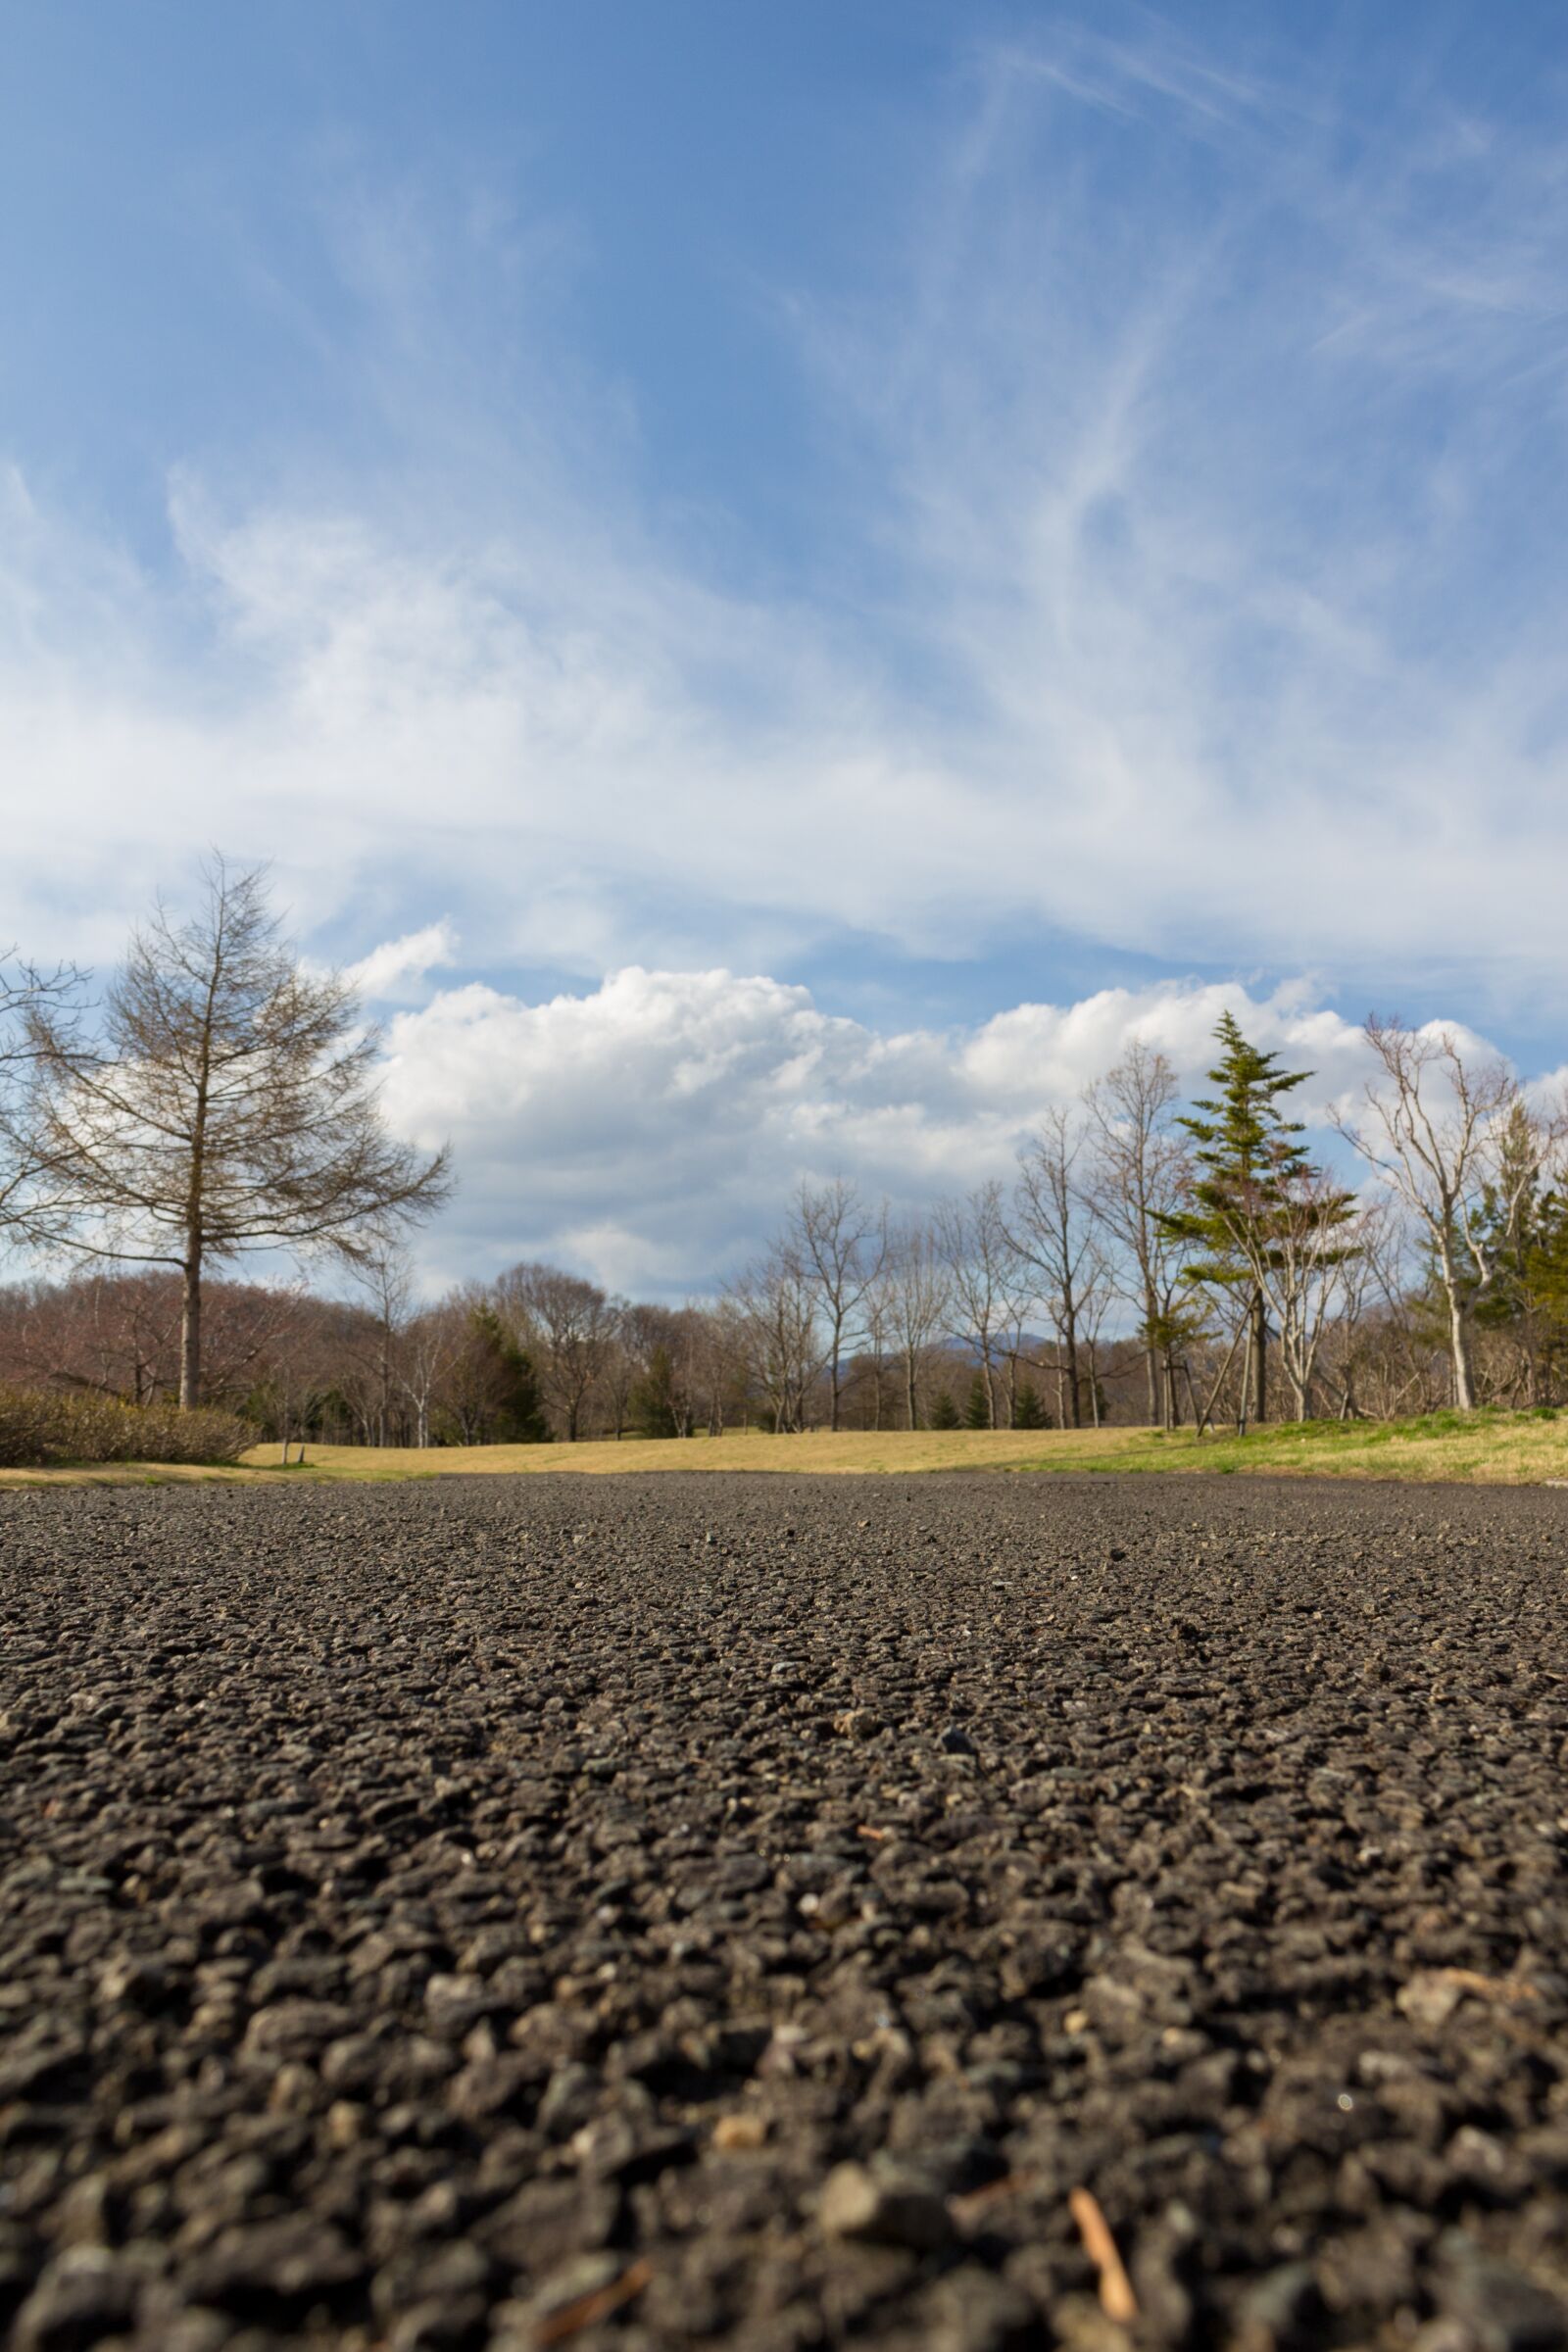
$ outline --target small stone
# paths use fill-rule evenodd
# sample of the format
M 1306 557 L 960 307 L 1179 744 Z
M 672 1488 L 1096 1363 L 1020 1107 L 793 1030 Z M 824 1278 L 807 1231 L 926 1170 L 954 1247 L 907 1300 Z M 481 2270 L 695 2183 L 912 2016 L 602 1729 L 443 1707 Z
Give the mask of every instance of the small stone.
M 1303 2259 L 1280 2266 L 1250 2285 L 1243 2296 L 1239 2307 L 1236 2352 L 1291 2352 L 1294 2346 L 1307 2346 L 1316 2340 L 1315 2328 L 1324 2314 L 1312 2263 Z
M 107 2247 L 113 2234 L 110 2220 L 111 2204 L 110 2183 L 102 2173 L 85 2176 L 72 2184 L 63 2197 L 54 2217 L 53 2231 L 57 2243 L 63 2246 Z
M 78 2246 L 68 2249 L 47 2266 L 34 2289 L 17 2315 L 14 2339 L 15 2352 L 75 2352 L 124 2328 L 133 2322 L 141 2280 L 124 2259 L 98 2247 Z
M 459 2038 L 493 2011 L 497 2005 L 493 1991 L 481 1977 L 464 1974 L 436 1974 L 429 1979 L 424 1991 L 425 2010 L 433 2032 L 444 2038 Z
M 956 2231 L 945 2200 L 917 2178 L 892 2171 L 880 2174 L 850 2161 L 839 2165 L 829 2174 L 818 2200 L 817 2217 L 826 2235 L 929 2251 L 949 2243 Z
M 333 2003 L 302 1999 L 282 2001 L 260 2009 L 253 2015 L 245 2032 L 243 2047 L 247 2055 L 282 2058 L 309 2058 L 345 2032 L 351 2021 L 348 2011 Z
M 324 2128 L 329 2146 L 340 2152 L 358 2144 L 364 2138 L 367 2108 L 355 2102 L 338 2100 L 332 2103 L 326 2114 Z
M 393 2321 L 384 2339 L 385 2352 L 454 2352 L 480 2339 L 489 2310 L 483 2294 L 471 2293 L 449 2297 L 432 2298 L 413 2305 Z
M 712 2142 L 715 2148 L 723 2152 L 755 2151 L 765 2143 L 767 2132 L 766 2121 L 760 2116 L 747 2111 L 719 2117 L 713 2126 Z
M 537 2122 L 540 2130 L 555 2137 L 568 2137 L 583 2127 L 592 2115 L 601 2093 L 601 2079 L 588 2067 L 574 2060 L 555 2069 L 538 2103 Z
M 1040 2318 L 1032 2299 L 1016 2284 L 970 2260 L 951 2272 L 930 2291 L 920 2337 L 923 2352 L 1031 2352 L 1041 2341 Z
M 291 2060 L 282 2065 L 272 2079 L 268 2094 L 268 2106 L 272 2112 L 307 2114 L 314 2109 L 319 2096 L 319 2081 L 314 2070 L 301 2062 Z
M 451 2302 L 484 2292 L 489 2283 L 492 2267 L 489 2257 L 478 2247 L 461 2238 L 447 2244 L 406 2247 L 378 2270 L 370 2285 L 371 2307 L 384 2324 L 409 2307 Z
M 1461 2231 L 1449 2231 L 1440 2242 L 1439 2253 L 1443 2268 L 1438 2297 L 1439 2318 L 1461 2324 L 1475 2352 L 1568 2352 L 1568 2307 L 1557 2294 L 1513 2264 L 1485 2253 Z
M 978 1752 L 975 1743 L 961 1726 L 951 1724 L 944 1729 L 939 1738 L 938 1744 L 943 1753 L 973 1758 Z
M 258 2297 L 290 2302 L 306 2300 L 358 2278 L 365 2265 L 334 2227 L 300 2214 L 226 2229 L 192 2262 L 185 2281 L 194 2299 L 243 2311 Z
M 883 1731 L 884 1725 L 871 1709 L 861 1706 L 853 1706 L 838 1713 L 833 1719 L 833 1730 L 836 1736 L 861 1740 L 867 1740 L 876 1737 Z
M 1425 1971 L 1412 1978 L 1396 1995 L 1396 2006 L 1418 2027 L 1435 2030 L 1446 2024 L 1462 1997 L 1462 1989 L 1444 1971 Z
M 528 2300 L 528 2309 L 537 2320 L 547 2317 L 585 2297 L 602 2292 L 620 2277 L 625 2267 L 624 2257 L 612 2249 L 575 2256 L 553 2271 Z
M 106 2004 L 150 2010 L 157 2007 L 167 1992 L 170 1979 L 168 1970 L 159 1960 L 123 1955 L 106 1964 L 98 1977 L 98 1993 Z

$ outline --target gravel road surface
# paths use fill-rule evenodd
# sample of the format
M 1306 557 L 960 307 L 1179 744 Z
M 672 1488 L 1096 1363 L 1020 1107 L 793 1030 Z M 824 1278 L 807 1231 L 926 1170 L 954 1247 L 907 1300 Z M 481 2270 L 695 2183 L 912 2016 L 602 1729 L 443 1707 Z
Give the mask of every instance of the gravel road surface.
M 469 1480 L 388 1487 L 64 1489 L 0 1495 L 0 2323 L 21 2352 L 266 2352 L 284 2344 L 444 2352 L 860 2343 L 959 2352 L 1042 2346 L 1416 2346 L 1419 2352 L 1541 2352 L 1568 2344 L 1568 1494 L 1227 1480 L 695 1478 Z

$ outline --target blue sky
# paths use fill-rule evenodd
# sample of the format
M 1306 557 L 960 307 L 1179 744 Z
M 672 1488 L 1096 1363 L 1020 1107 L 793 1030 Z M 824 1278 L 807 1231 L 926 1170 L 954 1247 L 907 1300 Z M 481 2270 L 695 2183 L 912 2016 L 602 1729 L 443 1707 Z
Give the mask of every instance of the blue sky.
M 270 856 L 312 952 L 370 962 L 414 1068 L 468 985 L 502 1008 L 472 1046 L 475 1088 L 529 1006 L 592 1004 L 612 1069 L 694 1022 L 725 1087 L 705 974 L 747 973 L 855 1036 L 942 1036 L 951 1062 L 1014 1006 L 1114 1001 L 1127 1028 L 1225 984 L 1284 1022 L 1382 1006 L 1471 1022 L 1537 1071 L 1564 1060 L 1561 890 L 1568 837 L 1568 696 L 1561 654 L 1568 387 L 1568 27 L 1555 7 L 1205 5 L 1166 8 L 639 0 L 215 8 L 185 0 L 7 0 L 0 117 L 0 778 L 9 817 L 0 932 L 105 960 L 153 885 L 177 886 L 195 847 Z M 526 1241 L 682 1269 L 678 1219 L 657 1245 L 608 1179 L 586 1224 L 486 1208 L 463 1247 Z M 535 1037 L 523 1099 L 579 1193 L 572 1128 Z M 844 1074 L 777 1148 L 781 1178 L 818 1120 L 841 1157 Z M 501 1200 L 518 1136 L 474 1134 Z M 649 994 L 605 987 L 627 966 L 674 977 Z

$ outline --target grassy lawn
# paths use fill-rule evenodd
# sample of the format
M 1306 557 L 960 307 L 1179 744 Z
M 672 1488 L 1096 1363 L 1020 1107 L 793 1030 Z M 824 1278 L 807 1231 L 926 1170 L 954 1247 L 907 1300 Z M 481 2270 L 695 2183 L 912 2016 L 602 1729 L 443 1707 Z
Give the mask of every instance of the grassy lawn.
M 408 1478 L 466 1473 L 495 1474 L 560 1472 L 590 1475 L 670 1470 L 803 1472 L 834 1474 L 909 1473 L 971 1467 L 1014 1468 L 1036 1465 L 1041 1454 L 1070 1447 L 1074 1466 L 1117 1452 L 1141 1433 L 1129 1431 L 1085 1433 L 1082 1438 L 1042 1432 L 813 1433 L 782 1438 L 755 1431 L 670 1441 L 624 1440 L 564 1445 L 455 1447 L 426 1450 L 308 1446 L 308 1467 L 333 1477 Z M 256 1448 L 245 1461 L 264 1467 L 278 1447 Z
M 1516 1484 L 1568 1483 L 1568 1413 L 1488 1411 L 1465 1416 L 1451 1411 L 1388 1423 L 1322 1421 L 1299 1425 L 1273 1425 L 1243 1438 L 1223 1431 L 1196 1440 L 1190 1431 L 1114 1433 L 1127 1440 L 1111 1460 L 1067 1459 L 1065 1450 L 1018 1462 L 1019 1469 L 1042 1470 L 1113 1468 L 1119 1471 L 1238 1473 Z
M 1189 1431 L 845 1433 L 780 1437 L 752 1432 L 684 1440 L 409 1449 L 308 1446 L 306 1464 L 280 1468 L 275 1445 L 254 1448 L 237 1468 L 211 1468 L 122 1464 L 0 1472 L 0 1487 L 91 1483 L 390 1481 L 466 1474 L 612 1473 L 681 1470 L 896 1475 L 981 1468 L 1016 1472 L 1207 1472 L 1568 1485 L 1568 1414 L 1483 1412 L 1469 1417 L 1447 1412 L 1390 1424 L 1325 1422 L 1271 1427 L 1241 1440 L 1224 1432 L 1197 1441 Z

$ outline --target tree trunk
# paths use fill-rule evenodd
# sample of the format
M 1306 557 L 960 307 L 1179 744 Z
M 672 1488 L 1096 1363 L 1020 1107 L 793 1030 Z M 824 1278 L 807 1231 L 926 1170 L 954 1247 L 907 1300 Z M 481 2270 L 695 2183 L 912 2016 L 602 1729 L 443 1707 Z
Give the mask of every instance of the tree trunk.
M 906 1385 L 908 1426 L 911 1432 L 917 1428 L 917 1399 L 915 1368 L 913 1352 L 911 1349 L 906 1356 Z
M 1146 1349 L 1146 1363 L 1148 1401 L 1148 1425 L 1152 1428 L 1160 1424 L 1161 1417 L 1158 1399 L 1158 1369 L 1159 1359 L 1157 1350 L 1152 1343 Z M 1153 1308 L 1150 1301 L 1149 1314 L 1152 1320 Z
M 180 1353 L 179 1405 L 181 1409 L 192 1409 L 201 1403 L 201 1357 L 202 1269 L 200 1241 L 196 1238 L 192 1243 L 183 1266 L 183 1287 Z
M 1067 1393 L 1071 1427 L 1076 1430 L 1082 1427 L 1082 1405 L 1075 1319 L 1070 1313 L 1065 1319 L 1065 1348 L 1067 1371 Z
M 1254 1343 L 1252 1350 L 1252 1370 L 1254 1387 L 1252 1416 L 1253 1425 L 1261 1427 L 1266 1420 L 1267 1398 L 1267 1344 L 1266 1298 L 1260 1288 L 1254 1298 L 1252 1309 L 1254 1321 Z
M 1471 1354 L 1471 1339 L 1469 1317 L 1463 1302 L 1455 1293 L 1450 1293 L 1450 1324 L 1454 1402 L 1458 1410 L 1468 1412 L 1474 1410 L 1474 1384 Z

